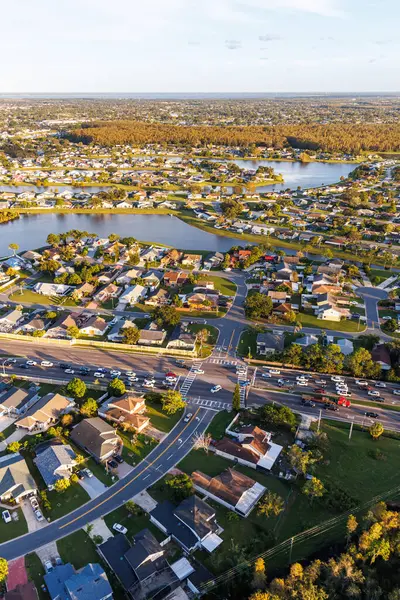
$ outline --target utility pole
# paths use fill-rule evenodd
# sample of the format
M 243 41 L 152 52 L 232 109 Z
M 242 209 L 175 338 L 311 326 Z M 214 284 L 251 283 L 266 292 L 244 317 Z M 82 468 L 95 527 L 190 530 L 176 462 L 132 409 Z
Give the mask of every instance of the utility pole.
M 318 422 L 317 431 L 319 434 L 321 421 L 322 415 L 322 411 L 320 408 Z
M 352 434 L 354 422 L 354 416 L 353 419 L 351 423 L 349 433 L 349 438 L 348 438 L 350 441 Z
M 289 564 L 291 563 L 292 559 L 292 554 L 294 539 L 294 537 L 292 537 L 290 541 L 289 559 Z

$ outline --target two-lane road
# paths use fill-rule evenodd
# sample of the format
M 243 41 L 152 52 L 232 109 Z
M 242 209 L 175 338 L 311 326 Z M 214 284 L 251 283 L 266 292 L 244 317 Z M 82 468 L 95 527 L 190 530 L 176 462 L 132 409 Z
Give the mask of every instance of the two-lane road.
M 30 553 L 44 545 L 68 535 L 83 527 L 88 523 L 109 513 L 137 494 L 149 487 L 166 474 L 171 468 L 182 460 L 192 449 L 196 434 L 200 434 L 205 431 L 216 412 L 199 407 L 193 414 L 192 418 L 186 423 L 183 418 L 162 442 L 127 476 L 116 483 L 95 499 L 88 502 L 78 509 L 38 530 L 0 545 L 0 555 L 8 560 Z

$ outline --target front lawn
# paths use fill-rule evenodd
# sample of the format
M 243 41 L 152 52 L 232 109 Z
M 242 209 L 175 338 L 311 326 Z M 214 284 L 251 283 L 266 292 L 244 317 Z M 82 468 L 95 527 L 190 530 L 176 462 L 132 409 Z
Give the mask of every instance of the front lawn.
M 118 434 L 121 438 L 123 442 L 122 456 L 127 463 L 131 465 L 136 465 L 157 445 L 157 441 L 143 434 L 137 434 L 137 436 L 129 433 L 118 430 Z
M 64 563 L 72 563 L 75 568 L 79 569 L 85 566 L 89 563 L 99 563 L 99 556 L 93 542 L 84 530 L 81 529 L 57 541 L 57 546 L 60 556 Z
M 206 282 L 214 282 L 214 289 L 218 291 L 225 296 L 235 296 L 237 290 L 237 286 L 234 282 L 227 278 L 219 276 L 206 274 L 202 274 L 199 279 L 199 282 L 195 285 L 200 286 Z
M 25 534 L 28 532 L 28 529 L 26 521 L 22 511 L 20 508 L 8 508 L 11 515 L 16 511 L 18 515 L 18 520 L 14 522 L 14 518 L 11 523 L 5 523 L 1 517 L 0 522 L 0 543 L 2 543 Z
M 212 421 L 207 429 L 207 433 L 210 433 L 213 439 L 217 440 L 222 439 L 225 435 L 225 430 L 226 428 L 234 418 L 234 412 L 222 411 L 216 414 Z
M 148 416 L 150 418 L 152 426 L 160 431 L 167 433 L 173 428 L 180 419 L 182 417 L 183 411 L 178 411 L 172 415 L 168 415 L 162 411 L 161 403 L 152 402 L 146 401 L 146 411 L 145 416 Z
M 256 343 L 258 332 L 254 329 L 247 329 L 243 331 L 240 339 L 237 350 L 238 355 L 249 358 L 257 358 L 257 347 Z
M 196 335 L 200 331 L 204 329 L 208 330 L 209 336 L 207 342 L 202 345 L 201 352 L 201 357 L 205 358 L 209 356 L 212 352 L 219 336 L 219 332 L 217 328 L 211 325 L 198 323 L 196 323 L 188 326 L 189 331 Z M 200 352 L 200 346 L 198 343 L 197 346 L 198 352 Z
M 347 332 L 354 332 L 361 331 L 365 330 L 365 324 L 360 324 L 356 321 L 346 319 L 338 322 L 334 321 L 319 319 L 314 315 L 300 312 L 296 314 L 297 320 L 305 327 L 309 327 L 313 328 L 333 330 Z
M 35 586 L 39 596 L 39 600 L 48 600 L 49 596 L 45 591 L 40 588 L 43 583 L 43 578 L 45 574 L 44 568 L 37 554 L 33 552 L 25 556 L 25 567 L 27 571 L 28 575 L 28 579 L 33 582 Z
M 122 525 L 128 529 L 127 535 L 130 542 L 135 535 L 144 529 L 148 528 L 155 536 L 159 541 L 163 541 L 167 536 L 151 523 L 148 515 L 143 511 L 138 515 L 133 515 L 128 512 L 124 506 L 123 506 L 106 515 L 104 519 L 111 532 L 114 524 L 117 523 Z
M 22 288 L 22 294 L 18 291 L 13 293 L 10 297 L 10 301 L 11 300 L 18 303 L 28 303 L 46 305 L 52 305 L 77 306 L 76 302 L 70 297 L 58 299 L 37 293 L 31 290 Z
M 48 491 L 47 494 L 48 499 L 51 505 L 51 510 L 48 511 L 44 510 L 45 516 L 53 521 L 72 512 L 90 500 L 88 493 L 77 483 L 73 483 L 66 491 L 62 492 L 52 491 Z

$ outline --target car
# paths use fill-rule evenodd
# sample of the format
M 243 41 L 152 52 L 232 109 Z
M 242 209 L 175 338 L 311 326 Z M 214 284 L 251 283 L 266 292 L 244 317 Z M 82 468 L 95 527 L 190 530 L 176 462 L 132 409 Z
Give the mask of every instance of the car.
M 155 386 L 154 382 L 149 382 L 145 381 L 143 384 L 143 387 L 150 388 L 154 388 Z
M 65 373 L 69 374 L 73 374 L 75 373 L 74 369 L 67 369 L 66 368 Z
M 71 365 L 67 363 L 60 363 L 59 366 L 60 368 L 65 370 L 66 369 L 71 368 Z
M 38 509 L 37 508 L 34 512 L 36 519 L 40 522 L 44 520 L 44 518 L 42 512 Z
M 50 361 L 44 360 L 42 361 L 41 361 L 40 365 L 43 367 L 53 367 L 53 363 Z
M 204 370 L 197 368 L 195 369 L 194 369 L 191 371 L 195 374 L 204 374 Z
M 84 469 L 83 470 L 83 471 L 88 478 L 92 478 L 93 476 L 93 474 L 91 470 L 87 468 L 86 468 Z
M 251 385 L 251 381 L 249 380 L 241 380 L 243 381 L 239 381 L 239 386 L 242 387 L 246 387 Z
M 365 387 L 369 385 L 368 382 L 369 381 L 363 380 L 357 380 L 355 381 L 356 385 L 357 385 L 361 387 Z
M 33 509 L 35 509 L 35 510 L 39 508 L 39 504 L 38 501 L 35 496 L 31 496 L 33 497 L 30 497 L 30 503 Z
M 80 470 L 80 471 L 77 472 L 77 475 L 79 480 L 83 480 L 85 476 L 84 477 L 84 472 Z
M 370 418 L 376 419 L 379 416 L 378 413 L 372 412 L 365 412 L 364 415 Z
M 344 382 L 344 378 L 340 376 L 332 376 L 331 379 L 331 381 L 336 382 Z
M 165 377 L 168 379 L 175 379 L 175 380 L 179 377 L 176 374 L 170 371 L 166 373 Z
M 131 376 L 127 378 L 130 383 L 134 383 L 139 381 L 139 378 L 135 376 Z
M 99 378 L 105 378 L 105 374 L 104 373 L 100 371 L 97 371 L 94 373 L 94 377 Z
M 339 389 L 341 390 L 337 390 L 337 393 L 339 396 L 350 397 L 352 396 L 351 392 L 350 392 L 347 390 Z
M 91 374 L 90 373 L 90 369 L 85 367 L 83 367 L 79 369 L 79 373 L 83 376 Z
M 272 377 L 270 373 L 262 373 L 261 376 L 263 378 L 268 379 Z
M 137 373 L 136 375 L 136 372 L 129 370 L 131 371 L 128 371 L 124 374 L 128 377 L 136 377 Z
M 375 387 L 382 388 L 387 388 L 386 383 L 378 381 L 378 382 L 375 383 Z
M 382 397 L 376 397 L 375 400 L 377 402 L 384 403 L 385 401 L 386 400 Z
M 177 382 L 177 378 L 171 377 L 166 377 L 166 381 L 167 381 L 172 384 L 175 384 Z
M 308 377 L 303 374 L 301 375 L 296 376 L 296 380 L 308 380 Z
M 54 568 L 52 562 L 50 560 L 46 560 L 48 561 L 45 561 L 44 566 L 46 573 L 50 573 L 53 569 Z
M 28 369 L 30 368 L 28 364 L 24 363 L 23 363 L 18 366 L 22 369 Z
M 315 384 L 320 385 L 318 386 L 323 386 L 323 387 L 327 385 L 327 382 L 324 380 L 315 380 Z
M 315 393 L 320 394 L 324 394 L 325 392 L 324 388 L 315 388 L 314 391 Z
M 36 366 L 37 364 L 37 362 L 33 360 L 27 360 L 26 363 L 28 366 Z
M 60 556 L 56 556 L 54 559 L 55 565 L 58 566 L 63 565 L 63 562 Z
M 395 389 L 391 392 L 395 395 L 400 395 L 400 389 Z
M 12 519 L 9 511 L 8 510 L 4 510 L 3 512 L 2 510 L 2 517 L 5 523 L 8 523 L 12 521 Z
M 221 385 L 217 385 L 213 387 L 212 387 L 210 391 L 212 392 L 210 393 L 216 393 L 222 389 Z
M 308 385 L 308 381 L 304 380 L 299 380 L 296 382 L 298 386 L 303 387 L 307 387 Z
M 117 370 L 111 370 L 110 373 L 111 376 L 114 377 L 119 377 L 121 375 L 121 371 Z
M 339 407 L 337 405 L 329 403 L 326 403 L 324 406 L 325 409 L 333 411 L 339 411 Z
M 120 464 L 124 462 L 124 460 L 121 455 L 115 455 L 114 458 L 115 461 Z
M 96 371 L 104 373 L 108 372 L 107 371 L 105 368 L 99 367 L 95 369 L 97 370 Z
M 107 462 L 107 466 L 110 468 L 114 469 L 118 468 L 118 464 L 115 460 L 111 459 L 110 458 Z
M 369 390 L 367 393 L 369 396 L 378 397 L 380 396 L 380 392 L 376 390 Z
M 290 384 L 292 383 L 290 379 L 282 379 L 282 378 L 278 380 L 278 384 L 280 384 L 285 385 Z
M 185 361 L 182 359 L 177 359 L 175 363 L 177 366 L 184 367 L 185 365 Z
M 116 325 L 116 324 L 118 321 L 119 320 L 118 317 L 114 317 L 110 322 L 109 325 L 112 326 Z
M 193 414 L 191 413 L 189 413 L 185 416 L 184 421 L 185 422 L 189 422 L 190 420 L 193 416 Z
M 118 532 L 125 535 L 128 531 L 127 528 L 122 525 L 118 523 L 114 523 L 113 525 L 113 529 Z
M 315 403 L 310 400 L 302 400 L 302 405 L 308 407 L 314 407 L 316 406 Z
M 156 383 L 155 377 L 150 375 L 150 376 L 145 377 L 144 380 L 146 382 Z
M 344 386 L 336 386 L 336 392 L 339 393 L 344 392 L 348 392 L 348 388 Z
M 9 358 L 11 359 L 7 359 L 7 363 L 10 364 L 15 364 L 17 363 L 17 359 L 13 358 Z
M 271 375 L 280 375 L 281 371 L 277 369 L 270 369 L 269 371 Z

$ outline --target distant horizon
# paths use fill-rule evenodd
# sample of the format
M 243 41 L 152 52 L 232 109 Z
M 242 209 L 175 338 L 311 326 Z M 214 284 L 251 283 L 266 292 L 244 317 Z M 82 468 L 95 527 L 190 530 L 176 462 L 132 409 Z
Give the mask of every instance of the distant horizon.
M 356 98 L 361 97 L 400 97 L 400 91 L 361 91 L 336 92 L 310 91 L 298 92 L 294 91 L 292 92 L 8 92 L 0 92 L 0 99 L 13 99 L 17 98 L 24 99 L 59 99 L 70 98 L 83 99 L 87 98 L 132 99 L 175 99 L 180 100 L 189 99 L 244 99 L 299 98 L 329 98 L 352 97 Z

